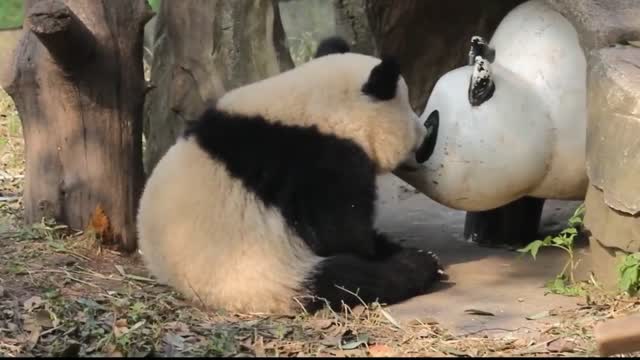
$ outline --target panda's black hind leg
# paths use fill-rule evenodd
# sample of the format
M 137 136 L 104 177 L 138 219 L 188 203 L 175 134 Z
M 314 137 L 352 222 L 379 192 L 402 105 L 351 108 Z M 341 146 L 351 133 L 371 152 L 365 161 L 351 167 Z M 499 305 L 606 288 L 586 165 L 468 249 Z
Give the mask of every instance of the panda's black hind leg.
M 339 311 L 343 304 L 352 307 L 364 302 L 368 304 L 375 302 L 389 305 L 404 301 L 412 297 L 424 294 L 437 282 L 442 279 L 442 268 L 436 256 L 427 251 L 410 248 L 401 248 L 392 255 L 381 261 L 366 259 L 350 254 L 342 254 L 327 258 L 320 263 L 307 285 L 309 290 L 317 299 L 310 299 L 305 302 L 305 308 L 309 311 L 315 311 L 324 307 L 327 302 L 334 311 Z
M 375 260 L 384 260 L 390 257 L 403 250 L 402 246 L 392 241 L 386 234 L 375 231 L 374 236 L 375 252 L 373 258 Z

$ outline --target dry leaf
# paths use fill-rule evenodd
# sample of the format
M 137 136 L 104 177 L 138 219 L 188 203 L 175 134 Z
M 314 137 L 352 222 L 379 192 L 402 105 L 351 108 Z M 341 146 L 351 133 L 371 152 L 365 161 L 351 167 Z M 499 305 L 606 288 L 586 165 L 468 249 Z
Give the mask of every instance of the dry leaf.
M 522 338 L 520 338 L 515 341 L 512 345 L 517 348 L 521 348 L 530 345 L 530 341 Z
M 114 323 L 113 328 L 113 332 L 116 338 L 118 338 L 125 334 L 129 331 L 128 328 L 127 320 L 125 319 L 119 319 Z
M 166 324 L 164 329 L 170 330 L 179 335 L 192 335 L 192 333 L 190 330 L 188 325 L 182 322 L 175 321 Z
M 382 344 L 376 344 L 369 347 L 369 354 L 373 357 L 394 357 L 395 353 L 391 348 L 386 345 Z
M 364 351 L 359 349 L 349 350 L 344 350 L 336 349 L 334 350 L 329 350 L 329 353 L 337 357 L 358 357 L 362 358 L 366 355 Z
M 35 320 L 38 324 L 39 325 L 44 328 L 50 328 L 54 327 L 54 325 L 51 319 L 50 312 L 47 310 L 38 310 L 34 315 L 35 315 Z
M 526 317 L 527 320 L 536 320 L 550 316 L 550 312 L 548 310 L 529 316 Z
M 42 329 L 40 325 L 38 324 L 36 320 L 29 317 L 27 317 L 24 322 L 23 327 L 29 334 L 27 341 L 27 346 L 29 350 L 33 349 L 37 343 L 39 339 Z
M 326 346 L 337 347 L 340 343 L 340 337 L 334 336 L 326 336 L 321 340 L 321 344 Z
M 434 333 L 427 329 L 421 329 L 415 333 L 415 336 L 418 338 L 429 338 L 434 337 Z
M 551 352 L 558 352 L 562 353 L 569 352 L 573 352 L 575 348 L 575 342 L 569 339 L 559 339 L 553 341 L 548 344 L 547 345 L 547 349 Z
M 380 308 L 379 310 L 388 321 L 399 329 L 403 329 L 402 328 L 398 322 L 386 311 L 384 309 Z
M 144 325 L 146 322 L 146 320 L 142 320 L 138 322 L 131 327 L 128 332 L 132 332 Z
M 88 227 L 95 233 L 97 237 L 103 241 L 108 243 L 112 241 L 110 222 L 106 214 L 102 208 L 100 204 L 98 204 L 91 217 L 90 222 Z
M 34 296 L 24 301 L 24 307 L 26 311 L 29 311 L 39 306 L 43 303 L 42 299 L 38 296 Z
M 177 350 L 178 351 L 182 350 L 184 347 L 184 340 L 182 337 L 175 334 L 169 332 L 164 336 L 163 340 L 166 344 L 170 346 L 173 351 Z
M 464 311 L 466 312 L 465 313 L 472 315 L 487 316 L 495 316 L 494 314 L 486 311 L 475 309 L 468 309 Z
M 427 317 L 420 319 L 414 319 L 409 322 L 409 325 L 414 326 L 432 325 L 436 325 L 440 323 L 439 322 L 433 318 Z
M 316 319 L 309 322 L 310 326 L 317 330 L 325 330 L 331 327 L 334 323 L 334 321 L 329 319 Z
M 262 336 L 258 336 L 253 346 L 253 349 L 256 357 L 262 357 L 262 358 L 266 356 L 265 348 Z
M 365 307 L 361 305 L 358 305 L 351 309 L 351 312 L 355 318 L 359 318 L 364 312 L 365 311 Z
M 114 264 L 114 266 L 118 272 L 119 272 L 121 276 L 126 277 L 127 275 L 125 271 L 124 270 L 123 266 L 122 266 L 118 264 Z

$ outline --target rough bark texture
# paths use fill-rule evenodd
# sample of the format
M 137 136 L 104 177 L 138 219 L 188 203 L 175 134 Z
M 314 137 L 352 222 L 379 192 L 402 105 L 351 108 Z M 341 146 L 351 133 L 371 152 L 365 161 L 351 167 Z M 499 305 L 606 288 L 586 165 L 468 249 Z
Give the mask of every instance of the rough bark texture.
M 333 0 L 334 9 L 336 20 L 336 32 L 348 40 L 351 44 L 354 52 L 371 55 L 375 55 L 377 52 L 375 41 L 370 28 L 366 10 L 366 4 L 367 0 Z
M 152 13 L 145 0 L 45 0 L 39 2 L 27 1 L 23 38 L 18 46 L 11 74 L 3 86 L 12 97 L 20 114 L 25 138 L 26 164 L 24 199 L 26 221 L 30 223 L 40 221 L 42 217 L 52 217 L 74 228 L 85 229 L 96 208 L 100 207 L 109 220 L 110 228 L 101 230 L 109 237 L 102 240 L 120 245 L 123 250 L 135 250 L 135 212 L 143 180 L 141 142 L 144 81 L 142 62 L 142 28 Z
M 410 90 L 411 102 L 415 111 L 422 112 L 429 95 L 438 78 L 446 72 L 455 68 L 466 64 L 470 40 L 472 35 L 479 35 L 489 39 L 502 18 L 513 8 L 525 0 L 488 0 L 478 1 L 456 0 L 366 0 L 369 25 L 375 37 L 378 54 L 392 54 L 399 57 L 403 74 L 406 78 Z
M 175 141 L 182 129 L 185 120 L 193 119 L 211 102 L 230 89 L 274 75 L 294 66 L 286 46 L 277 2 L 270 0 L 191 0 L 187 1 L 163 1 L 157 18 L 155 49 L 151 75 L 152 90 L 148 93 L 145 114 L 145 132 L 147 143 L 145 158 L 147 175 L 166 151 Z

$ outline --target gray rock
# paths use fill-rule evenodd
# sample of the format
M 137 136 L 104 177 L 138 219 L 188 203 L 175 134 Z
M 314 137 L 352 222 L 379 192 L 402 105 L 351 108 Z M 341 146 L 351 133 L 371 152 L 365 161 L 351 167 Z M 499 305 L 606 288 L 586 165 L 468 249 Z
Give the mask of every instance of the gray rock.
M 593 52 L 589 58 L 588 65 L 588 115 L 587 156 L 587 171 L 592 184 L 604 192 L 604 200 L 607 205 L 618 211 L 633 215 L 640 214 L 640 145 L 637 141 L 640 136 L 640 48 L 629 46 L 620 46 L 613 48 L 605 48 Z
M 544 0 L 567 18 L 577 28 L 582 46 L 587 52 L 614 44 L 636 39 L 640 39 L 640 1 L 636 0 Z

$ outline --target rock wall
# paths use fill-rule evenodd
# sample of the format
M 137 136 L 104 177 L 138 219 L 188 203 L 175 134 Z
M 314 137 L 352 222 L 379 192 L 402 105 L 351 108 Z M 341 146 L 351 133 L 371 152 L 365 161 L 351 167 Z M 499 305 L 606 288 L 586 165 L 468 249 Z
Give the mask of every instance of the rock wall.
M 589 57 L 588 92 L 587 168 L 591 186 L 587 190 L 585 224 L 590 233 L 590 240 L 595 274 L 606 287 L 613 288 L 617 282 L 616 266 L 625 254 L 640 251 L 640 144 L 638 140 L 640 136 L 640 47 L 618 45 L 614 47 L 594 50 Z
M 585 201 L 585 226 L 588 231 L 595 275 L 604 286 L 611 289 L 615 288 L 617 283 L 616 266 L 625 254 L 640 251 L 640 170 L 640 107 L 640 9 L 640 0 L 544 0 L 569 19 L 576 28 L 588 59 L 587 72 L 588 91 L 587 160 L 587 169 L 590 182 Z

